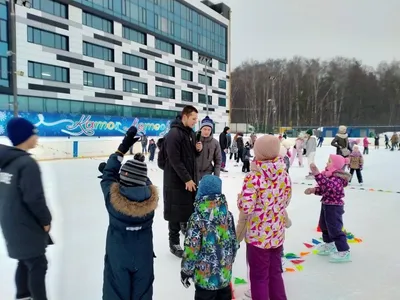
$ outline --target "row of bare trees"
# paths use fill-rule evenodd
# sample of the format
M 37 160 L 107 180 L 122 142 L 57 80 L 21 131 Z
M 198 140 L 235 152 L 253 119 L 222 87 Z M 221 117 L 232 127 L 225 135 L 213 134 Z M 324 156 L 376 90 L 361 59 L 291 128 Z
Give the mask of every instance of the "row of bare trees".
M 340 124 L 355 125 L 400 125 L 400 62 L 395 61 L 391 63 L 382 62 L 376 69 L 363 65 L 355 59 L 338 57 L 330 61 L 322 61 L 318 59 L 308 59 L 295 56 L 292 60 L 270 59 L 265 62 L 249 61 L 236 68 L 231 76 L 232 90 L 232 96 L 231 109 L 232 123 L 247 123 L 259 128 L 270 128 L 274 126 L 335 126 Z

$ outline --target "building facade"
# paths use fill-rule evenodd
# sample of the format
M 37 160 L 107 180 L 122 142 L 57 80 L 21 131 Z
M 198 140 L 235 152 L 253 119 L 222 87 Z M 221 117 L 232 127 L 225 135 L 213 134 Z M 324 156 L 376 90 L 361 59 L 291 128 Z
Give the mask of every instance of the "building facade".
M 158 0 L 30 0 L 31 8 L 16 5 L 17 80 L 19 111 L 32 112 L 91 114 L 129 117 L 172 118 L 187 104 L 197 106 L 201 118 L 207 114 L 206 84 L 208 83 L 209 116 L 219 123 L 227 123 L 229 118 L 229 66 L 228 62 L 229 30 L 229 8 L 223 4 L 214 5 L 208 1 Z M 12 110 L 12 77 L 10 73 L 11 57 L 6 55 L 10 47 L 9 17 L 6 1 L 0 0 L 0 110 Z

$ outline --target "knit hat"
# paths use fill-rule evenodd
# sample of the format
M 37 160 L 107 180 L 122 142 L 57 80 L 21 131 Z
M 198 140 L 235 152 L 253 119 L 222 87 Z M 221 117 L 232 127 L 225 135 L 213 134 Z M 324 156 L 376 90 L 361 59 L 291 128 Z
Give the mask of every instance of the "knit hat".
M 26 119 L 17 117 L 19 118 L 13 118 L 8 122 L 7 127 L 7 135 L 10 140 L 14 146 L 17 146 L 23 143 L 28 140 L 31 136 L 39 134 L 38 133 L 38 131 L 34 125 Z
M 205 175 L 201 180 L 199 184 L 197 194 L 195 199 L 199 199 L 205 196 L 213 195 L 222 194 L 222 180 L 218 177 L 214 175 Z
M 336 155 L 332 154 L 328 157 L 330 158 L 330 162 L 328 166 L 326 167 L 324 172 L 323 173 L 324 175 L 328 177 L 332 176 L 333 173 L 339 170 L 342 170 L 345 165 L 349 163 L 349 159 L 347 159 L 340 155 Z
M 352 151 L 359 151 L 359 146 L 358 145 L 354 145 L 352 149 Z
M 143 162 L 135 159 L 131 160 L 128 160 L 122 167 L 120 173 L 120 181 L 121 185 L 128 186 L 146 186 L 147 184 L 147 167 L 146 163 Z
M 200 129 L 201 129 L 205 126 L 207 126 L 211 128 L 212 130 L 214 126 L 214 123 L 212 119 L 207 116 L 201 121 L 201 124 Z
M 255 159 L 259 161 L 262 161 L 271 160 L 279 156 L 280 148 L 281 147 L 279 139 L 277 137 L 269 135 L 265 135 L 257 139 L 254 145 L 254 149 Z
M 338 130 L 339 134 L 345 134 L 347 130 L 347 127 L 343 125 L 339 126 Z
M 306 131 L 306 135 L 307 134 L 311 136 L 313 135 L 313 131 L 314 130 L 310 129 Z

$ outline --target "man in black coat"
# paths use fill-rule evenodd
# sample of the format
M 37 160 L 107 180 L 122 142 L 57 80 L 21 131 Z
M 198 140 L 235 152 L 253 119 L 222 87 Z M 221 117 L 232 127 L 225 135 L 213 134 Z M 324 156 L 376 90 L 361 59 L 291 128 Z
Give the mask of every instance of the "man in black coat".
M 14 259 L 19 260 L 15 278 L 17 291 L 16 299 L 24 299 L 47 300 L 45 281 L 45 277 L 47 270 L 46 248 L 51 242 L 49 235 L 50 226 L 52 219 L 50 212 L 46 204 L 39 166 L 27 151 L 36 147 L 38 137 L 36 128 L 28 121 L 22 118 L 15 118 L 10 120 L 7 126 L 7 134 L 14 147 L 0 145 L 0 223 L 5 240 L 9 256 Z
M 165 147 L 166 158 L 164 169 L 164 183 L 163 187 L 164 197 L 164 219 L 169 222 L 169 241 L 171 253 L 181 258 L 183 255 L 183 250 L 180 245 L 180 238 L 179 233 L 181 229 L 180 223 L 186 223 L 193 212 L 194 208 L 193 205 L 198 181 L 197 174 L 196 158 L 202 150 L 202 145 L 200 142 L 196 143 L 196 135 L 193 129 L 198 121 L 198 112 L 196 108 L 192 106 L 186 106 L 181 113 L 181 117 L 171 123 L 170 130 L 166 136 L 162 147 Z
M 221 171 L 226 172 L 226 168 L 225 170 L 226 164 L 226 156 L 229 147 L 228 136 L 230 129 L 229 127 L 225 127 L 223 131 L 220 135 L 219 137 L 219 141 L 221 149 L 222 157 Z

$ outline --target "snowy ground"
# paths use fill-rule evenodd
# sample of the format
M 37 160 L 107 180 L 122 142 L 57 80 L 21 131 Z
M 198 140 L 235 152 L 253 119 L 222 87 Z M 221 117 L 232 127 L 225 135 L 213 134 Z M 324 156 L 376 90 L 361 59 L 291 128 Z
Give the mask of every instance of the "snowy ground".
M 345 228 L 364 240 L 361 244 L 351 244 L 353 263 L 340 265 L 330 264 L 327 259 L 311 254 L 304 257 L 303 270 L 283 274 L 289 300 L 356 300 L 375 299 L 396 300 L 400 299 L 400 288 L 398 284 L 400 269 L 400 257 L 397 252 L 400 246 L 399 238 L 394 237 L 400 225 L 398 214 L 400 210 L 400 188 L 399 181 L 400 151 L 370 150 L 370 155 L 365 157 L 365 168 L 363 172 L 365 181 L 364 190 L 360 190 L 356 178 L 352 184 L 353 189 L 346 189 L 346 201 Z M 100 159 L 45 162 L 41 163 L 48 201 L 54 216 L 52 235 L 56 244 L 48 250 L 49 264 L 48 280 L 49 300 L 101 300 L 104 246 L 108 220 L 99 184 L 97 168 Z M 315 196 L 305 196 L 303 192 L 307 185 L 314 182 L 304 180 L 306 168 L 293 167 L 290 172 L 294 184 L 292 201 L 288 210 L 294 224 L 286 233 L 285 251 L 297 253 L 310 251 L 302 244 L 320 236 L 315 230 L 319 214 L 319 199 Z M 182 300 L 193 299 L 194 288 L 186 289 L 179 282 L 180 261 L 170 254 L 168 247 L 167 225 L 163 218 L 161 198 L 154 225 L 155 263 L 154 299 L 159 300 L 167 299 Z M 14 299 L 14 286 L 13 279 L 16 262 L 7 257 L 3 241 L 0 238 L 0 300 Z M 233 214 L 237 217 L 236 196 L 240 189 L 243 175 L 230 161 L 228 165 L 230 172 L 224 176 L 224 191 L 229 201 Z M 245 248 L 243 244 L 239 251 L 234 268 L 234 277 L 246 278 Z M 316 161 L 321 170 L 333 148 L 327 146 L 318 149 Z M 155 165 L 149 164 L 149 176 L 155 185 L 162 186 L 162 174 Z M 236 286 L 237 299 L 241 299 L 246 286 Z M 285 267 L 294 268 L 292 262 L 286 262 Z

